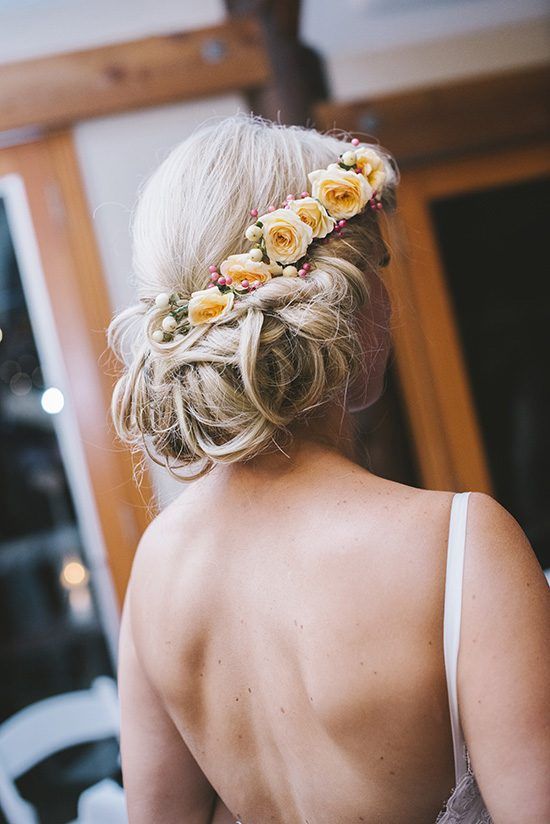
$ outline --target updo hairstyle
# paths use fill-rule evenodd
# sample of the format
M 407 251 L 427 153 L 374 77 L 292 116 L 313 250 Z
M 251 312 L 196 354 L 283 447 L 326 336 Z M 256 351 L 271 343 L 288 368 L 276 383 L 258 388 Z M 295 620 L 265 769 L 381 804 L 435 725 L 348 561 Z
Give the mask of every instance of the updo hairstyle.
M 313 267 L 307 278 L 276 277 L 234 303 L 232 311 L 215 322 L 193 327 L 184 336 L 160 345 L 151 338 L 151 320 L 156 294 L 176 292 L 187 298 L 209 284 L 209 266 L 250 248 L 243 232 L 251 222 L 250 209 L 257 208 L 260 214 L 283 202 L 288 193 L 299 193 L 308 188 L 307 173 L 335 162 L 341 153 L 354 147 L 348 142 L 310 129 L 281 126 L 254 116 L 240 115 L 207 123 L 176 147 L 144 185 L 133 220 L 133 259 L 139 302 L 114 318 L 109 329 L 109 342 L 125 366 L 113 392 L 112 413 L 117 433 L 124 442 L 148 450 L 177 477 L 186 480 L 198 477 L 220 462 L 246 461 L 289 440 L 295 425 L 320 412 L 327 403 L 342 402 L 365 354 L 358 332 L 358 316 L 368 309 L 371 278 L 378 277 L 381 243 L 378 214 L 368 209 L 348 222 L 343 238 L 314 241 L 307 256 Z M 389 155 L 374 147 L 384 160 L 387 176 L 382 198 L 386 210 L 392 209 L 397 173 Z

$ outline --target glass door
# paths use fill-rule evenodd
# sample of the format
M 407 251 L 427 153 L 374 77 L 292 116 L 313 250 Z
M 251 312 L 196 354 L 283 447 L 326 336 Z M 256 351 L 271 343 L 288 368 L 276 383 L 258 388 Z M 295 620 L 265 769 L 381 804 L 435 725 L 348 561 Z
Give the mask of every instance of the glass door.
M 443 442 L 443 466 L 450 488 L 489 491 L 513 514 L 525 530 L 544 569 L 550 567 L 550 534 L 548 468 L 550 464 L 550 440 L 547 423 L 550 415 L 550 371 L 547 360 L 550 349 L 550 295 L 546 227 L 550 193 L 550 153 L 547 146 L 528 146 L 444 163 L 404 173 L 402 184 L 402 230 L 406 238 L 406 253 L 402 260 L 402 284 L 410 290 L 412 310 L 407 321 L 418 341 L 416 368 L 424 375 L 415 396 L 410 391 L 407 404 L 431 406 L 434 436 Z M 405 383 L 411 380 L 412 364 L 404 363 Z
M 527 533 L 544 567 L 550 567 L 550 485 L 548 481 L 550 466 L 550 368 L 550 286 L 548 280 L 550 262 L 547 246 L 547 224 L 550 211 L 550 176 L 432 200 L 430 211 L 446 281 L 452 299 L 495 495 L 500 502 L 514 514 Z

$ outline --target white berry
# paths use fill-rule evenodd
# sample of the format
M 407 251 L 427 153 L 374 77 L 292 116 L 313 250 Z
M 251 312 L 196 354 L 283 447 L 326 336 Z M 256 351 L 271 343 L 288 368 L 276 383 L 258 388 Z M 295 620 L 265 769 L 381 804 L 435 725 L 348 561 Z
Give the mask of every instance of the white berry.
M 357 157 L 355 152 L 351 151 L 346 151 L 342 156 L 342 161 L 346 166 L 351 166 L 355 165 Z
M 152 339 L 157 343 L 162 343 L 164 339 L 164 333 L 160 330 L 155 330 L 152 334 Z
M 168 308 L 170 301 L 170 297 L 168 293 L 159 293 L 155 299 L 155 303 L 158 308 Z
M 173 331 L 177 327 L 177 322 L 173 316 L 169 315 L 163 319 L 162 323 L 162 327 L 164 331 L 169 333 Z
M 263 234 L 262 228 L 253 224 L 246 229 L 245 234 L 246 238 L 251 242 L 255 242 L 259 241 Z
M 251 261 L 255 262 L 259 262 L 262 260 L 263 256 L 262 250 L 258 248 L 254 248 L 250 250 L 249 255 Z
M 288 265 L 283 268 L 283 273 L 282 271 L 283 276 L 288 277 L 297 277 L 298 275 L 298 268 L 292 265 Z

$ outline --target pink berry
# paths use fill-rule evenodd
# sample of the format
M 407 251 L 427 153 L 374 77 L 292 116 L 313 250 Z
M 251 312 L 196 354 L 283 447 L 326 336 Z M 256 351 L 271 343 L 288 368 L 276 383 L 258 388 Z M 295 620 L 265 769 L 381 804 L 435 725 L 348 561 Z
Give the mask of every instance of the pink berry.
M 258 215 L 258 210 L 256 209 L 251 209 L 250 211 L 250 215 L 253 217 L 257 217 Z
M 214 265 L 210 265 L 209 268 L 209 272 L 214 273 L 217 271 L 217 267 Z
M 229 276 L 227 276 L 226 275 L 225 280 L 226 285 L 230 285 L 233 281 L 233 279 Z
M 217 271 L 213 271 L 210 276 L 212 281 L 215 282 L 217 281 L 219 277 L 219 273 Z
M 379 210 L 383 209 L 383 205 L 382 202 L 379 202 L 377 205 L 377 209 Z
M 225 285 L 226 285 L 226 278 L 222 276 L 218 278 L 217 283 L 222 286 Z
M 247 279 L 243 279 L 241 282 L 241 286 L 244 288 L 248 288 L 249 286 L 249 282 Z
M 267 211 L 270 212 L 271 212 L 275 211 L 275 207 L 273 206 L 269 206 Z
M 356 138 L 353 138 L 351 141 L 352 145 L 354 146 L 358 146 L 360 141 Z
M 307 271 L 306 269 L 302 267 L 298 272 L 298 274 L 300 277 L 304 277 L 307 275 Z
M 309 193 L 307 191 L 303 191 L 301 194 L 301 198 L 305 198 L 309 196 Z
M 293 200 L 294 200 L 294 195 L 290 194 L 288 194 L 286 198 L 286 201 L 289 202 Z
M 338 226 L 341 228 L 345 227 L 347 225 L 347 221 L 344 219 L 342 219 L 338 221 Z
M 311 270 L 312 266 L 311 264 L 306 262 L 306 263 L 303 264 L 302 268 L 307 272 L 309 272 Z
M 209 283 L 207 287 L 208 288 L 212 288 L 216 285 L 213 283 Z

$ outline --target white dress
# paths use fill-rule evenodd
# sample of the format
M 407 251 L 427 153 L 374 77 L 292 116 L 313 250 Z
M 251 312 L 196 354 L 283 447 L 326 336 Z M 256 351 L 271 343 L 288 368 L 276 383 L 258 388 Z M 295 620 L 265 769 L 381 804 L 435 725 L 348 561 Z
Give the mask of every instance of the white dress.
M 468 504 L 470 492 L 455 494 L 452 500 L 447 556 L 444 613 L 444 654 L 454 753 L 455 773 L 455 787 L 450 797 L 436 819 L 436 824 L 493 824 L 492 819 L 485 806 L 472 769 L 459 718 L 457 695 L 457 667 L 460 638 L 462 603 L 462 591 Z

